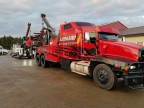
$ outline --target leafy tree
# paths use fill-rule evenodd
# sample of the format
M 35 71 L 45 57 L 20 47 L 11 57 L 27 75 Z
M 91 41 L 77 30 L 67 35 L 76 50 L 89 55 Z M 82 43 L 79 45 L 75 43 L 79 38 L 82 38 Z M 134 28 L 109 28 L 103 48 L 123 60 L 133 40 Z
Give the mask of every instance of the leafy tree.
M 23 38 L 19 37 L 15 37 L 15 38 L 11 36 L 5 36 L 5 35 L 2 37 L 0 37 L 0 45 L 4 47 L 2 48 L 9 49 L 10 50 L 13 44 L 22 44 L 23 40 Z

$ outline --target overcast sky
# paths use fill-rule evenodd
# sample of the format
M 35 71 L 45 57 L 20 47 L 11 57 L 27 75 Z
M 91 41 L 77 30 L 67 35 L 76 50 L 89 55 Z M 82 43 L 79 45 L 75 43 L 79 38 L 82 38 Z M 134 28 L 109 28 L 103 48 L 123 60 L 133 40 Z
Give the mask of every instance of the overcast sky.
M 0 37 L 4 35 L 11 35 L 15 37 L 18 36 L 23 36 L 26 34 L 27 24 L 29 22 L 31 22 L 32 26 L 31 28 L 32 32 L 38 32 L 40 31 L 42 27 L 42 23 L 40 15 L 41 13 L 45 13 L 47 16 L 48 21 L 49 20 L 50 24 L 58 30 L 60 24 L 64 23 L 64 21 L 84 21 L 93 23 L 97 25 L 111 22 L 116 21 L 120 21 L 128 27 L 144 26 L 144 0 L 0 0 Z

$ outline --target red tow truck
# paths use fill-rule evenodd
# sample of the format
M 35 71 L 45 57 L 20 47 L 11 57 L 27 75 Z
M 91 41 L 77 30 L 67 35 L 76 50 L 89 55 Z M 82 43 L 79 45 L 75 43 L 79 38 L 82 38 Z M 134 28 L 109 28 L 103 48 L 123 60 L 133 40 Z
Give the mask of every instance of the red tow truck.
M 36 52 L 36 62 L 38 66 L 47 67 L 49 67 L 51 64 L 58 63 L 60 64 L 62 68 L 70 70 L 73 72 L 83 75 L 88 75 L 93 78 L 95 83 L 97 86 L 106 90 L 110 90 L 116 86 L 118 78 L 123 78 L 124 80 L 124 84 L 130 88 L 133 89 L 144 88 L 144 47 L 136 44 L 123 42 L 119 41 L 118 40 L 119 31 L 115 29 L 111 28 L 102 27 L 102 26 L 97 27 L 93 24 L 86 22 L 68 22 L 70 23 L 61 24 L 60 27 L 59 31 L 59 35 L 56 37 L 55 33 L 52 28 L 49 24 L 47 24 L 47 28 L 45 28 L 45 36 L 47 37 L 44 44 L 41 46 L 37 47 Z M 44 18 L 47 17 L 43 14 L 42 13 L 42 18 L 46 24 L 48 21 Z
M 24 55 L 29 58 L 33 58 L 34 56 L 35 49 L 37 46 L 38 39 L 40 38 L 40 33 L 36 33 L 32 34 L 29 35 L 30 31 L 31 23 L 28 23 L 28 26 L 25 38 L 21 46 L 23 49 L 23 57 Z

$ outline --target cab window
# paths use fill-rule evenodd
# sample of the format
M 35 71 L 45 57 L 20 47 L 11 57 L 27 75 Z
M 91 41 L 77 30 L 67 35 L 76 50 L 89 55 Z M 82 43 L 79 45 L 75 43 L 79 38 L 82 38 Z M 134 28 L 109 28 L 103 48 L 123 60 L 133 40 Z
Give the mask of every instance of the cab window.
M 39 37 L 39 35 L 36 35 L 30 38 L 32 39 L 30 40 L 37 41 Z
M 72 28 L 72 25 L 70 24 L 66 24 L 65 26 L 64 24 L 64 29 L 68 29 Z
M 118 38 L 118 35 L 113 33 L 111 33 L 99 32 L 98 35 L 100 40 L 116 40 L 117 42 Z
M 85 23 L 77 22 L 76 25 L 79 26 L 95 26 L 90 23 Z
M 90 43 L 88 42 L 92 43 L 96 43 L 96 36 L 95 32 L 86 32 L 85 35 L 85 43 Z

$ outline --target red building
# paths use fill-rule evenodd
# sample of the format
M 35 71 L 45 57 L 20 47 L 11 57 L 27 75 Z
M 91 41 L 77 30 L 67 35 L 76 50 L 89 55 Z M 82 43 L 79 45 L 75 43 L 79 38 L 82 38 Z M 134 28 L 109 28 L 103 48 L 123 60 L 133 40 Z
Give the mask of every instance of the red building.
M 128 29 L 126 26 L 119 21 L 114 22 L 101 25 L 99 26 L 108 27 L 109 27 L 117 29 L 120 31 L 121 30 Z

